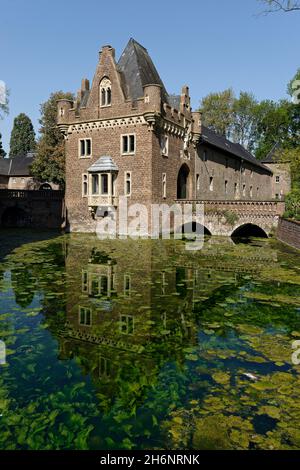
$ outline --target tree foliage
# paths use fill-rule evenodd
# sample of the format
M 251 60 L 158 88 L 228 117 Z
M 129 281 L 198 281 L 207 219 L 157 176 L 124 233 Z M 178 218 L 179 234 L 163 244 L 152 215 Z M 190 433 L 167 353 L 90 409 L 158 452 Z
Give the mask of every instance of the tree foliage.
M 203 115 L 204 124 L 208 127 L 214 130 L 218 133 L 224 136 L 229 137 L 230 130 L 233 122 L 233 112 L 234 94 L 232 89 L 228 89 L 221 92 L 211 93 L 202 99 L 200 106 L 200 110 L 202 111 Z
M 48 181 L 64 186 L 65 178 L 64 138 L 57 126 L 57 100 L 65 98 L 65 99 L 74 100 L 73 94 L 60 91 L 52 93 L 47 101 L 41 105 L 41 117 L 39 121 L 41 125 L 40 132 L 40 138 L 37 145 L 36 157 L 32 165 L 31 170 L 32 175 L 41 181 Z
M 20 113 L 14 120 L 13 128 L 11 133 L 10 146 L 10 156 L 13 157 L 17 155 L 21 155 L 25 154 L 30 151 L 34 150 L 36 145 L 34 128 L 30 119 L 25 113 Z
M 6 152 L 4 150 L 2 144 L 2 136 L 0 132 L 0 158 L 4 158 L 6 156 Z

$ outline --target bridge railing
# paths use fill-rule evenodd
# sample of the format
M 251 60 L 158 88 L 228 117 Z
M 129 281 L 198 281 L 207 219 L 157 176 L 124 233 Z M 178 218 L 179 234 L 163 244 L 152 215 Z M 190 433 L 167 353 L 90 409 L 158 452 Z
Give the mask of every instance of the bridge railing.
M 25 199 L 30 200 L 37 199 L 46 200 L 44 199 L 53 200 L 59 200 L 63 199 L 64 195 L 64 191 L 60 190 L 26 190 L 0 189 L 0 199 L 19 199 L 23 200 Z
M 181 200 L 176 200 L 176 203 L 183 204 L 204 204 L 205 210 L 210 212 L 231 211 L 236 212 L 240 214 L 252 214 L 275 215 L 282 216 L 285 210 L 285 205 L 284 201 L 279 201 L 275 200 L 267 201 L 239 200 Z

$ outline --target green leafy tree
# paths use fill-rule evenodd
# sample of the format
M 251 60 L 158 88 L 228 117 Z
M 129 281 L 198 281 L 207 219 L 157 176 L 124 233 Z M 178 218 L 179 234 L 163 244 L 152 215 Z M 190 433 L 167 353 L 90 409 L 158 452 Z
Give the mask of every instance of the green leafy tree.
M 253 94 L 246 92 L 240 92 L 239 97 L 234 99 L 233 106 L 233 121 L 231 133 L 231 137 L 234 142 L 239 143 L 249 150 L 249 151 L 253 151 L 255 144 L 257 124 L 257 115 L 256 111 L 258 103 Z
M 35 141 L 35 134 L 33 126 L 31 121 L 29 117 L 25 114 L 21 113 L 14 119 L 14 123 L 13 128 L 11 133 L 10 146 L 10 156 L 13 157 L 17 155 L 27 154 L 26 153 L 35 149 L 36 142 Z
M 200 105 L 200 109 L 203 114 L 203 123 L 208 127 L 218 133 L 224 136 L 229 137 L 231 130 L 233 122 L 233 114 L 234 94 L 232 89 L 228 89 L 221 92 L 211 93 L 202 99 Z
M 299 68 L 296 73 L 294 77 L 292 79 L 288 84 L 287 91 L 289 95 L 295 99 L 295 101 L 300 101 L 300 68 Z
M 0 158 L 4 158 L 6 156 L 6 152 L 4 150 L 2 144 L 2 136 L 0 132 Z
M 286 100 L 282 100 L 278 103 L 270 100 L 264 100 L 257 105 L 256 110 L 256 116 L 257 124 L 255 133 L 256 151 L 256 156 L 259 160 L 263 158 L 271 151 L 275 144 L 285 145 L 289 139 L 291 112 L 290 107 L 291 103 Z
M 65 98 L 65 99 L 74 100 L 74 94 L 59 91 L 51 94 L 49 99 L 41 105 L 41 117 L 39 121 L 41 125 L 40 134 L 41 136 L 37 144 L 36 157 L 31 167 L 31 171 L 32 175 L 41 181 L 49 181 L 62 186 L 63 188 L 65 181 L 65 167 L 64 144 L 64 138 L 57 126 L 57 100 Z

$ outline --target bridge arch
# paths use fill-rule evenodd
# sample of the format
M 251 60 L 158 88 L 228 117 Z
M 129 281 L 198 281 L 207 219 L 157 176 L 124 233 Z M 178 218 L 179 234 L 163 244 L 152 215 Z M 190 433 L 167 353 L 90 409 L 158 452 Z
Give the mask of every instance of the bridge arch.
M 181 167 L 178 173 L 177 182 L 177 199 L 181 200 L 184 199 L 189 199 L 190 195 L 190 170 L 187 164 L 185 162 Z
M 186 222 L 188 223 L 182 225 L 181 228 L 182 234 L 191 234 L 195 233 L 196 235 L 196 231 L 205 235 L 203 236 L 212 236 L 212 234 L 210 230 L 204 225 L 203 225 L 196 221 L 192 221 L 190 222 Z
M 9 228 L 22 227 L 30 226 L 30 224 L 31 216 L 23 209 L 17 206 L 9 206 L 3 211 L 1 219 L 1 226 Z
M 231 235 L 232 238 L 247 238 L 251 237 L 264 238 L 268 238 L 268 234 L 265 230 L 265 229 L 258 225 L 254 223 L 245 223 L 240 225 L 234 229 Z

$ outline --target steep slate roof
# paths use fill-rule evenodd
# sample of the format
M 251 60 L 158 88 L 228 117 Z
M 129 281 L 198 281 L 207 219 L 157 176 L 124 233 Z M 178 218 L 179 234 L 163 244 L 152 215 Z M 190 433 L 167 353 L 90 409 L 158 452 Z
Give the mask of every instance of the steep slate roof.
M 25 155 L 21 155 L 10 158 L 6 158 L 0 159 L 0 175 L 9 176 L 30 176 L 30 165 L 32 164 L 34 157 L 32 153 Z
M 249 152 L 241 145 L 237 143 L 234 143 L 205 126 L 202 126 L 202 130 L 201 141 L 211 145 L 229 153 L 254 165 L 259 167 L 267 172 L 272 173 L 270 169 L 264 165 L 259 161 Z
M 159 84 L 162 88 L 162 97 L 164 102 L 168 102 L 168 94 L 160 77 L 146 49 L 131 37 L 117 64 L 119 71 L 123 76 L 127 96 L 133 100 L 143 97 L 144 93 L 143 90 L 143 86 L 150 84 Z

